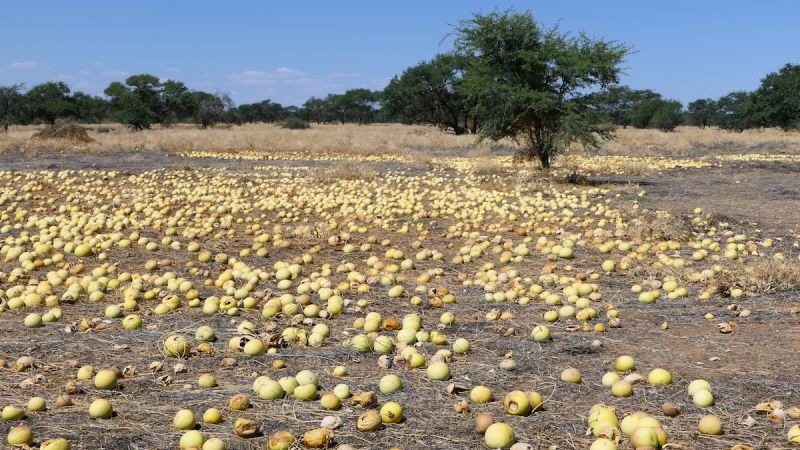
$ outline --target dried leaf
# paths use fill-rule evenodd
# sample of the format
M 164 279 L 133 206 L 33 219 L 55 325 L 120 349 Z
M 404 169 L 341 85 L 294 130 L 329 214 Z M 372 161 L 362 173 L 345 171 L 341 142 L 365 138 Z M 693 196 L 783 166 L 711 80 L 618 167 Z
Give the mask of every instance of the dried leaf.
M 375 393 L 371 391 L 359 391 L 353 394 L 351 401 L 352 406 L 359 406 L 367 408 L 371 407 L 377 404 L 377 399 Z
M 457 413 L 464 413 L 469 412 L 469 406 L 467 401 L 465 400 L 461 400 L 454 405 L 454 411 Z

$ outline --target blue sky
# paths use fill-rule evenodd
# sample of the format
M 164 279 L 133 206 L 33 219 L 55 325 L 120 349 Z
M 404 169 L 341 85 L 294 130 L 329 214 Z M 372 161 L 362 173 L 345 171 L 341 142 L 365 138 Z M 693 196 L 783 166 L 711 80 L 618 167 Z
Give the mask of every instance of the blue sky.
M 74 89 L 99 94 L 111 81 L 124 79 L 129 74 L 148 73 L 184 81 L 193 89 L 229 92 L 238 104 L 269 98 L 285 104 L 301 104 L 306 98 L 358 87 L 381 89 L 392 76 L 413 64 L 451 48 L 446 36 L 454 23 L 474 12 L 510 8 L 532 11 L 539 21 L 549 26 L 561 20 L 562 30 L 579 31 L 633 45 L 637 52 L 629 57 L 623 82 L 637 88 L 649 88 L 685 102 L 702 97 L 718 97 L 736 89 L 753 90 L 763 76 L 787 63 L 800 63 L 800 2 L 787 0 L 741 1 L 518 1 L 346 1 L 149 1 L 121 2 L 99 1 L 27 1 L 6 2 L 0 27 L 0 83 L 25 82 L 28 87 L 44 80 L 61 79 Z

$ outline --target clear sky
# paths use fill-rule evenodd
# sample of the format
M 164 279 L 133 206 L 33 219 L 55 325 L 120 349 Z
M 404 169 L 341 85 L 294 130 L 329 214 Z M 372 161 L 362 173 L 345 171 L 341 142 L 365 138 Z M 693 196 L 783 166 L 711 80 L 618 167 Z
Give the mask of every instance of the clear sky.
M 0 83 L 25 82 L 28 87 L 44 80 L 61 79 L 74 89 L 99 94 L 113 80 L 122 80 L 130 74 L 147 73 L 183 81 L 193 89 L 229 92 L 238 104 L 267 99 L 287 104 L 301 104 L 306 98 L 358 87 L 378 89 L 407 67 L 451 48 L 447 35 L 454 23 L 474 12 L 511 8 L 532 11 L 539 21 L 549 26 L 561 20 L 562 30 L 579 31 L 633 45 L 636 51 L 626 62 L 627 72 L 622 82 L 636 88 L 649 88 L 684 102 L 703 97 L 715 98 L 734 90 L 753 90 L 764 75 L 788 63 L 800 63 L 800 1 L 785 0 L 575 1 L 556 0 L 504 1 L 445 0 L 363 1 L 149 1 L 49 1 L 21 0 L 4 3 L 0 23 Z

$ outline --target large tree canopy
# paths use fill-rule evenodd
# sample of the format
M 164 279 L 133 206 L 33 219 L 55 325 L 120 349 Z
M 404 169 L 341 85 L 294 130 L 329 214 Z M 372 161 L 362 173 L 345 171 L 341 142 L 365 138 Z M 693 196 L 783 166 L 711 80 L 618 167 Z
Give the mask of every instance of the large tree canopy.
M 762 81 L 760 86 L 753 94 L 752 103 L 754 115 L 753 119 L 759 126 L 777 126 L 787 130 L 800 126 L 800 65 L 787 64 L 776 73 L 770 73 Z
M 512 137 L 525 147 L 524 158 L 538 159 L 544 168 L 549 168 L 551 157 L 575 142 L 588 146 L 597 146 L 600 139 L 610 137 L 610 133 L 593 121 L 586 97 L 591 89 L 605 87 L 618 82 L 622 63 L 629 50 L 627 46 L 611 41 L 591 39 L 582 33 L 576 36 L 560 32 L 557 28 L 545 29 L 536 22 L 531 13 L 511 12 L 479 14 L 459 23 L 455 31 L 457 52 L 470 56 L 471 64 L 465 75 L 461 90 L 476 101 L 475 111 L 482 126 L 481 137 L 496 140 Z
M 404 122 L 411 123 L 428 123 L 453 130 L 458 135 L 468 129 L 469 113 L 473 105 L 469 98 L 460 89 L 464 73 L 468 65 L 468 57 L 456 54 L 440 54 L 430 61 L 426 61 L 405 70 L 401 76 L 392 79 L 384 91 L 384 106 L 389 114 Z

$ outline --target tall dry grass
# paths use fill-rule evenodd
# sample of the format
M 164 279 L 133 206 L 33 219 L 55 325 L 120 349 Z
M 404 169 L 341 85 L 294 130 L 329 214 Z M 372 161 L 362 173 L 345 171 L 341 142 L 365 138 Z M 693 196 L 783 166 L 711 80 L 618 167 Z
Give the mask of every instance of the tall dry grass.
M 351 153 L 365 155 L 392 153 L 432 152 L 441 149 L 469 149 L 473 151 L 484 151 L 490 147 L 488 143 L 476 145 L 474 136 L 465 135 L 456 136 L 428 126 L 384 125 L 315 125 L 305 130 L 291 130 L 268 124 L 253 124 L 232 127 L 202 129 L 190 126 L 177 126 L 169 128 L 155 127 L 149 130 L 133 132 L 120 125 L 103 125 L 102 127 L 113 128 L 113 132 L 105 133 L 96 132 L 102 126 L 88 125 L 89 135 L 95 142 L 80 145 L 66 140 L 32 140 L 32 136 L 43 127 L 11 127 L 8 133 L 0 133 L 0 152 L 27 151 L 45 147 L 58 152 L 80 151 L 101 153 L 128 150 L 154 149 L 174 153 L 198 151 L 231 152 L 292 152 L 315 153 Z
M 94 142 L 85 144 L 62 140 L 36 140 L 31 137 L 44 127 L 30 126 L 12 126 L 8 133 L 0 133 L 0 152 L 22 152 L 40 149 L 65 153 L 78 151 L 97 153 L 147 149 L 161 150 L 173 153 L 200 151 L 229 152 L 298 152 L 316 154 L 350 153 L 364 155 L 402 154 L 414 160 L 421 155 L 448 156 L 487 156 L 494 146 L 513 150 L 517 145 L 509 140 L 496 144 L 485 142 L 478 144 L 474 135 L 455 135 L 430 126 L 388 125 L 314 125 L 308 130 L 287 130 L 276 125 L 260 124 L 204 129 L 189 125 L 180 125 L 169 128 L 155 127 L 149 130 L 133 132 L 118 124 L 86 125 Z M 800 153 L 800 133 L 780 131 L 776 129 L 750 130 L 739 133 L 710 128 L 680 127 L 673 132 L 665 133 L 657 130 L 617 129 L 616 140 L 605 142 L 601 148 L 592 153 L 603 154 L 656 156 L 697 156 L 752 152 Z M 100 134 L 97 130 L 101 127 L 113 128 L 112 132 Z
M 779 129 L 752 129 L 740 133 L 712 128 L 701 129 L 697 127 L 682 126 L 671 132 L 667 133 L 656 130 L 628 128 L 616 130 L 614 140 L 605 142 L 600 149 L 600 153 L 613 154 L 659 156 L 692 156 L 715 155 L 731 153 L 742 153 L 754 151 L 772 152 L 777 151 L 795 153 L 800 153 L 800 132 L 785 132 Z

